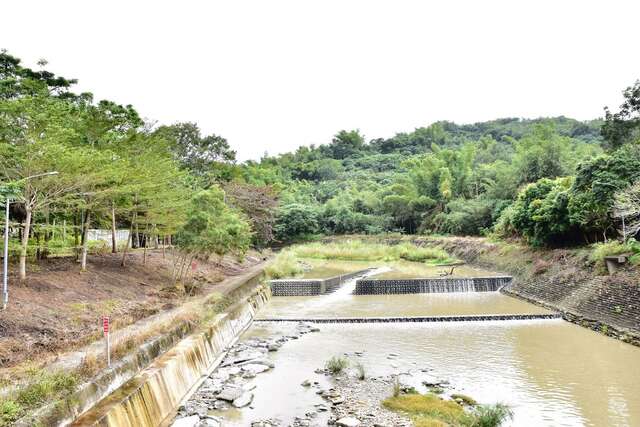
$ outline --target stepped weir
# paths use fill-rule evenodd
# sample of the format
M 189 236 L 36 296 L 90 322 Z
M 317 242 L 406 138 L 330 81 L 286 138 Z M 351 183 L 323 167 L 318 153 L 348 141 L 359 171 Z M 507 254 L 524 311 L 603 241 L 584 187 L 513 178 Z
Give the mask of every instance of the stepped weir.
M 321 323 L 386 323 L 409 322 L 417 323 L 426 322 L 456 322 L 479 321 L 521 320 L 562 319 L 561 313 L 542 313 L 540 314 L 498 314 L 476 315 L 431 316 L 387 317 L 353 317 L 331 318 L 266 318 L 254 319 L 255 322 L 298 322 Z
M 344 282 L 365 274 L 373 269 L 365 269 L 354 272 L 323 279 L 288 279 L 270 280 L 269 283 L 271 290 L 272 296 L 314 296 L 327 294 L 336 291 Z
M 426 278 L 404 279 L 369 279 L 369 278 L 357 280 L 354 292 L 357 295 L 392 294 L 435 293 L 462 292 L 491 292 L 498 291 L 505 286 L 511 283 L 513 277 L 509 276 L 496 276 L 492 277 L 458 278 Z

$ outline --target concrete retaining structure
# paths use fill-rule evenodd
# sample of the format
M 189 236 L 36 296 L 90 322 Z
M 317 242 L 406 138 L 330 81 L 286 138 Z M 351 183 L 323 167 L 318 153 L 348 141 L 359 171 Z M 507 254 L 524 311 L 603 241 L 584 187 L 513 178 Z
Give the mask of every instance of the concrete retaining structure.
M 271 288 L 272 296 L 313 296 L 327 294 L 335 291 L 341 286 L 344 281 L 352 279 L 361 275 L 371 270 L 370 268 L 324 279 L 282 279 L 268 281 Z
M 251 323 L 256 313 L 269 299 L 268 289 L 253 287 L 252 294 L 237 302 L 225 312 L 221 314 L 202 332 L 193 334 L 184 339 L 92 408 L 69 425 L 74 426 L 133 427 L 156 427 L 172 416 L 180 403 L 190 395 L 222 360 L 226 350 Z
M 547 314 L 498 314 L 476 315 L 435 316 L 390 317 L 380 317 L 352 318 L 348 317 L 338 318 L 271 318 L 255 319 L 254 322 L 299 322 L 322 323 L 383 323 L 406 322 L 454 322 L 477 321 L 519 320 L 558 319 L 562 318 L 561 313 L 551 313 Z
M 22 427 L 41 426 L 64 426 L 78 420 L 79 415 L 84 421 L 84 425 L 129 425 L 98 422 L 99 406 L 115 396 L 124 404 L 130 396 L 126 394 L 144 388 L 140 378 L 146 372 L 158 370 L 153 366 L 161 360 L 175 360 L 178 347 L 195 337 L 209 336 L 207 340 L 220 340 L 221 334 L 227 337 L 243 325 L 250 323 L 247 319 L 247 312 L 252 317 L 260 306 L 269 298 L 269 290 L 260 284 L 263 265 L 233 279 L 234 283 L 225 295 L 227 301 L 238 301 L 224 313 L 217 316 L 204 333 L 197 333 L 194 324 L 187 320 L 177 322 L 174 327 L 152 340 L 145 343 L 132 353 L 113 363 L 111 368 L 102 371 L 90 381 L 81 385 L 72 393 L 60 401 L 44 406 L 34 413 L 26 416 L 15 422 L 15 426 Z M 94 420 L 93 424 L 88 421 L 88 416 Z M 233 327 L 222 326 L 228 324 Z M 145 425 L 133 423 L 132 425 Z
M 502 289 L 501 292 L 562 313 L 564 319 L 568 321 L 636 346 L 640 346 L 640 280 L 637 273 L 632 269 L 621 269 L 613 275 L 606 275 L 584 262 L 583 258 L 574 251 L 565 249 L 547 250 L 540 252 L 524 249 L 506 260 L 502 251 L 504 247 L 481 238 L 465 238 L 422 237 L 412 240 L 415 245 L 438 245 L 448 252 L 472 264 L 486 268 L 513 274 L 514 280 L 510 285 Z M 546 256 L 548 262 L 536 264 L 542 256 Z
M 357 281 L 354 294 L 359 295 L 384 294 L 438 293 L 453 292 L 486 292 L 497 291 L 512 282 L 512 276 L 496 276 L 494 277 L 462 278 L 454 278 L 450 277 L 442 278 L 391 279 L 362 279 Z

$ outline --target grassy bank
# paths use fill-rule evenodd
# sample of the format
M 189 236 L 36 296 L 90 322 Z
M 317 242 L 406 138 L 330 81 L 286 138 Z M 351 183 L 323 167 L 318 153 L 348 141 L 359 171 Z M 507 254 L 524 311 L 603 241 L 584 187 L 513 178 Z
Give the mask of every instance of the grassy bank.
M 513 416 L 511 410 L 506 406 L 501 404 L 491 405 L 470 405 L 466 408 L 455 401 L 444 399 L 434 393 L 416 394 L 397 394 L 385 400 L 382 404 L 388 409 L 402 413 L 410 417 L 415 427 L 498 427 Z
M 296 277 L 301 278 L 323 278 L 347 273 L 369 267 L 388 266 L 396 270 L 396 274 L 414 277 L 437 275 L 443 268 L 435 269 L 460 262 L 444 250 L 436 245 L 422 246 L 415 245 L 410 242 L 403 242 L 399 244 L 389 244 L 363 241 L 357 238 L 325 242 L 319 242 L 297 245 L 282 251 L 271 265 L 266 270 L 267 275 L 273 279 Z
M 445 251 L 438 247 L 419 247 L 409 242 L 405 242 L 395 245 L 366 242 L 359 240 L 345 240 L 328 243 L 318 242 L 293 247 L 292 250 L 295 255 L 302 258 L 314 258 L 336 260 L 359 261 L 396 261 L 401 259 L 416 262 L 427 263 L 431 265 L 444 265 L 457 261 Z

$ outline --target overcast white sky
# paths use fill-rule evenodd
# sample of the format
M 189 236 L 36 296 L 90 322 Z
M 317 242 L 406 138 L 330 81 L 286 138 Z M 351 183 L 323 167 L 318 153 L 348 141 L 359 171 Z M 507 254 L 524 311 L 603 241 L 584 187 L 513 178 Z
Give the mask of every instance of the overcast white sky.
M 299 145 L 328 142 L 339 129 L 359 128 L 368 138 L 386 137 L 443 119 L 466 123 L 504 117 L 532 117 L 564 115 L 584 120 L 601 116 L 603 105 L 616 107 L 622 102 L 621 91 L 640 77 L 638 22 L 640 1 L 535 0 L 503 1 L 404 1 L 400 0 L 246 1 L 22 1 L 3 2 L 0 29 L 0 46 L 32 66 L 40 57 L 49 60 L 48 70 L 80 80 L 79 89 L 93 92 L 96 97 L 133 104 L 144 117 L 168 124 L 179 121 L 196 121 L 206 133 L 214 132 L 227 138 L 242 160 L 292 150 Z

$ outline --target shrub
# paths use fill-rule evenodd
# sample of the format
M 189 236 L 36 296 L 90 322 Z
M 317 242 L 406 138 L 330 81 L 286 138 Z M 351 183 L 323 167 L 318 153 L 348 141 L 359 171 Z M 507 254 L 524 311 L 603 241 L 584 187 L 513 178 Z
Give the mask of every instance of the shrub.
M 342 357 L 334 356 L 326 362 L 325 367 L 331 374 L 337 374 L 341 372 L 348 367 L 349 363 L 348 359 Z
M 22 409 L 21 405 L 16 402 L 12 400 L 2 400 L 0 403 L 0 426 L 8 425 L 12 423 L 17 420 L 20 416 Z
M 304 272 L 304 271 L 293 252 L 288 250 L 280 252 L 275 260 L 264 270 L 270 279 L 278 279 L 288 277 L 293 277 Z
M 499 426 L 506 421 L 513 418 L 513 411 L 508 406 L 501 403 L 493 405 L 481 405 L 477 407 L 474 416 L 475 419 L 472 425 L 475 427 L 495 427 Z
M 570 223 L 568 212 L 569 191 L 572 183 L 572 178 L 560 178 L 553 180 L 545 178 L 528 185 L 518 194 L 516 201 L 510 209 L 505 210 L 504 215 L 509 215 L 508 222 L 517 232 L 526 238 L 528 242 L 535 246 L 552 245 L 569 241 L 575 239 L 577 229 Z
M 446 212 L 442 212 L 435 217 L 433 221 L 436 225 L 436 231 L 444 233 L 449 233 L 459 235 L 479 235 L 483 229 L 490 227 L 492 223 L 492 213 L 494 201 L 481 198 L 471 199 L 464 199 L 460 198 L 447 203 Z
M 610 241 L 606 243 L 597 243 L 592 245 L 592 250 L 589 256 L 589 260 L 600 270 L 604 270 L 605 266 L 604 258 L 608 256 L 616 255 L 628 252 L 631 252 L 632 249 L 630 245 L 625 244 L 618 241 Z
M 39 370 L 35 375 L 33 380 L 25 387 L 21 389 L 17 392 L 16 399 L 17 403 L 24 407 L 31 407 L 38 406 L 53 397 L 65 394 L 73 390 L 77 384 L 78 380 L 76 375 L 61 371 L 53 373 L 46 373 Z
M 318 219 L 320 215 L 318 207 L 299 203 L 295 203 L 280 207 L 277 213 L 274 228 L 276 239 L 282 241 L 286 241 L 303 240 L 310 235 L 318 233 L 319 229 L 319 223 Z

